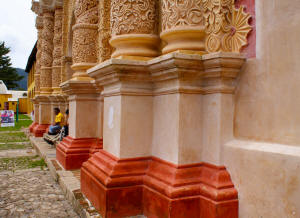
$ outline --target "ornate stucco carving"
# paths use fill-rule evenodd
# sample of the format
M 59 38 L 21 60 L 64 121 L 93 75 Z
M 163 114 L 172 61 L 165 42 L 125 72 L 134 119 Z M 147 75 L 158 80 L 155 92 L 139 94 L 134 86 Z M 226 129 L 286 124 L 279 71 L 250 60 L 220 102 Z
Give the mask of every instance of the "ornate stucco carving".
M 163 31 L 174 28 L 178 28 L 188 26 L 197 26 L 202 27 L 204 23 L 203 22 L 202 4 L 201 0 L 192 0 L 188 1 L 176 0 L 163 0 L 162 3 L 162 29 Z
M 73 27 L 73 38 L 72 53 L 73 63 L 72 68 L 77 72 L 72 76 L 77 77 L 83 77 L 87 76 L 85 70 L 96 64 L 98 56 L 97 54 L 98 48 L 98 15 L 98 0 L 76 0 L 74 13 L 75 15 L 75 24 Z
M 159 42 L 157 35 L 157 24 L 158 20 L 157 5 L 157 0 L 111 0 L 111 19 L 110 17 L 112 38 L 110 41 L 111 45 L 116 49 L 112 56 L 112 57 L 129 56 L 149 57 L 153 57 L 158 55 L 157 46 Z
M 162 0 L 161 8 L 162 20 L 161 22 L 162 28 L 161 38 L 163 39 L 166 45 L 161 52 L 167 53 L 180 50 L 197 51 L 205 51 L 204 38 L 205 37 L 204 30 L 204 22 L 202 6 L 202 0 L 191 0 L 187 1 L 177 0 Z
M 37 38 L 37 50 L 36 57 L 35 74 L 34 76 L 35 80 L 35 89 L 36 95 L 39 95 L 40 93 L 40 83 L 41 65 L 42 41 L 43 22 L 43 17 L 39 15 L 36 18 L 36 26 L 38 35 Z
M 244 8 L 240 7 L 239 9 L 234 8 L 232 12 L 231 29 L 230 33 L 228 33 L 224 36 L 223 41 L 223 42 L 225 49 L 234 52 L 240 52 L 241 48 L 246 45 L 247 45 L 247 36 L 252 29 L 252 28 L 249 24 L 249 20 L 251 16 L 251 15 L 244 12 Z
M 53 53 L 53 62 L 52 67 L 53 65 L 52 74 L 52 86 L 54 93 L 58 93 L 60 90 L 59 86 L 62 81 L 62 77 L 61 73 L 62 67 L 62 25 L 63 13 L 63 9 L 59 7 L 55 9 L 54 28 L 54 35 L 53 42 L 54 46 Z
M 156 0 L 111 0 L 111 23 L 112 35 L 119 35 L 132 33 L 147 34 L 155 34 L 157 31 L 157 27 Z
M 41 66 L 41 73 L 40 80 L 41 94 L 49 94 L 50 91 L 51 93 L 52 73 L 52 66 L 53 57 L 52 55 L 53 51 L 53 47 L 54 25 L 54 13 L 51 11 L 45 11 L 43 14 L 43 24 L 42 41 L 42 45 Z
M 203 0 L 203 5 L 206 31 L 207 35 L 206 42 L 206 48 L 208 52 L 216 52 L 220 51 L 227 52 L 238 52 L 242 46 L 246 44 L 246 38 L 251 28 L 248 24 L 248 22 L 250 15 L 244 13 L 241 7 L 238 11 L 234 6 L 234 0 Z
M 110 26 L 110 15 L 111 1 L 109 0 L 103 0 L 99 2 L 99 23 L 98 27 L 99 41 L 99 45 L 98 62 L 102 62 L 108 59 L 110 59 L 112 52 L 112 48 L 110 44 L 109 43 L 110 37 L 111 39 Z

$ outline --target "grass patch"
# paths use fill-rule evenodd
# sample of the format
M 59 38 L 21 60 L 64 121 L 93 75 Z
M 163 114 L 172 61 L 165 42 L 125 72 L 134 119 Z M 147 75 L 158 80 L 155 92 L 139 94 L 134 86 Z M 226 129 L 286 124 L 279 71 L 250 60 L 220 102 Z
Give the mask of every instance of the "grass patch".
M 40 167 L 42 170 L 47 166 L 43 158 L 42 160 L 37 154 L 36 156 L 32 156 L 28 157 L 28 156 L 12 158 L 0 158 L 0 171 L 8 170 L 12 171 Z
M 24 132 L 8 132 L 3 133 L 0 133 L 0 142 L 2 143 L 19 142 L 27 142 L 29 141 Z
M 24 114 L 19 114 L 18 117 L 18 119 L 26 119 L 31 120 L 31 119 L 28 115 Z M 15 114 L 15 118 L 16 120 L 16 116 Z
M 23 149 L 32 148 L 32 145 L 30 143 L 26 142 L 22 144 L 17 143 L 19 144 L 8 143 L 2 144 L 0 144 L 0 151 L 3 150 L 8 150 L 19 149 Z
M 21 128 L 26 128 L 30 126 L 31 125 L 33 121 L 29 119 L 27 120 L 19 120 L 17 123 L 15 120 L 15 126 L 13 127 L 0 127 L 0 132 L 3 131 L 17 131 L 23 129 Z

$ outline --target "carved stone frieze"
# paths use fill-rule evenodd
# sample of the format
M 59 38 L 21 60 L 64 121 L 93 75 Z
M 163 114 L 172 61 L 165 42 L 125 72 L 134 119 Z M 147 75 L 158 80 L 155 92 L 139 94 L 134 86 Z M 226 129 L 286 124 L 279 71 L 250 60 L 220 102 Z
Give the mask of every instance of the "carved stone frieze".
M 157 34 L 157 20 L 156 5 L 156 0 L 111 0 L 111 27 L 112 35 L 119 35 L 132 33 L 147 34 Z

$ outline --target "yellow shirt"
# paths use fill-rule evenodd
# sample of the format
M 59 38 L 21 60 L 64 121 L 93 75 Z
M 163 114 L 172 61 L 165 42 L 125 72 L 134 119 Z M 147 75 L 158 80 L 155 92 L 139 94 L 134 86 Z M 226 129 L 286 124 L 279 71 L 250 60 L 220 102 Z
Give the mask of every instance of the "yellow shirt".
M 60 123 L 61 126 L 62 124 L 63 118 L 63 114 L 62 113 L 58 113 L 55 118 L 55 123 Z

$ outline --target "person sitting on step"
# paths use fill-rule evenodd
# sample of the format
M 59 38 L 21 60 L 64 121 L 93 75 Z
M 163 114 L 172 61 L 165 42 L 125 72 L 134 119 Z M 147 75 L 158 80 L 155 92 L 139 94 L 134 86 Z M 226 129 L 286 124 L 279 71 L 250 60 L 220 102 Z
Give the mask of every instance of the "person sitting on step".
M 55 123 L 54 123 L 51 125 L 50 125 L 48 134 L 50 135 L 54 135 L 58 134 L 61 129 L 61 126 L 63 122 L 63 114 L 61 113 L 59 108 L 54 108 L 54 112 L 56 116 L 55 117 Z

